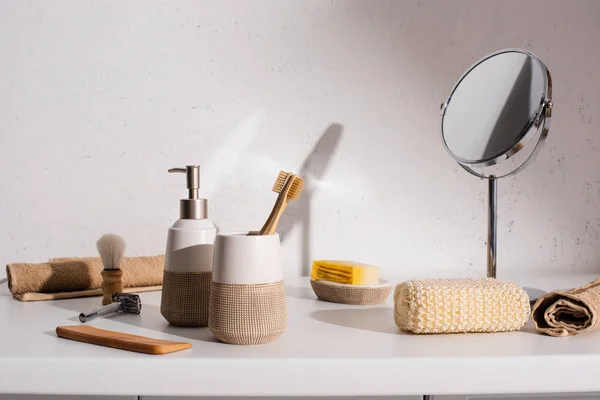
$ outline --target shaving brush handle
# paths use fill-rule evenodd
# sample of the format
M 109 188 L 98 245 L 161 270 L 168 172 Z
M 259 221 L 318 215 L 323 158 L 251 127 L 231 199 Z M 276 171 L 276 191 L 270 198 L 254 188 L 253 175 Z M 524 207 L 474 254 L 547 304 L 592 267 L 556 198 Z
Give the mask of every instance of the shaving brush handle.
M 123 271 L 119 269 L 115 269 L 109 270 L 105 269 L 101 271 L 102 280 L 102 284 L 101 286 L 103 294 L 102 304 L 107 305 L 112 303 L 112 293 L 123 293 L 123 281 L 122 279 Z

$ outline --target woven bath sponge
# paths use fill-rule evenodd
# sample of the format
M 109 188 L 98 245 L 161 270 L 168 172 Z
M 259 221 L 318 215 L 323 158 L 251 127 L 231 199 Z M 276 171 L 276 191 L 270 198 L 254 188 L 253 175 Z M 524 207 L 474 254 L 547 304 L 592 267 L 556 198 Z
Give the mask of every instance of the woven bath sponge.
M 415 333 L 502 332 L 519 330 L 527 323 L 530 312 L 529 298 L 521 287 L 511 282 L 502 281 L 491 278 L 464 278 L 462 279 L 442 279 L 410 280 L 396 286 L 394 296 L 394 318 L 396 325 L 403 330 Z

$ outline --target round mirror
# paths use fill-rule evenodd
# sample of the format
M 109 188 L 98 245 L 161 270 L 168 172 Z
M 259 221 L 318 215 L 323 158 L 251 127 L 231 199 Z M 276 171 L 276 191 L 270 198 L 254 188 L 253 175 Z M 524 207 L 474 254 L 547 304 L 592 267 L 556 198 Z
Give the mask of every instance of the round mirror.
M 442 135 L 445 146 L 454 159 L 466 169 L 479 176 L 487 177 L 484 172 L 474 172 L 472 167 L 492 166 L 511 157 L 523 149 L 540 130 L 540 126 L 546 119 L 544 113 L 551 105 L 551 82 L 548 68 L 536 57 L 527 51 L 516 49 L 510 49 L 497 52 L 487 56 L 468 69 L 455 86 L 446 102 L 442 106 Z M 514 173 L 527 161 L 528 157 L 522 163 L 503 175 Z M 535 145 L 546 138 L 543 131 Z
M 497 220 L 496 213 L 497 193 L 496 178 L 511 175 L 523 168 L 534 156 L 547 136 L 552 107 L 551 96 L 552 87 L 550 74 L 543 62 L 530 52 L 518 49 L 505 49 L 489 55 L 476 63 L 458 80 L 446 102 L 442 104 L 442 136 L 445 147 L 462 168 L 479 177 L 488 179 L 488 216 L 487 271 L 488 277 L 496 277 Z M 530 298 L 536 297 L 530 292 Z

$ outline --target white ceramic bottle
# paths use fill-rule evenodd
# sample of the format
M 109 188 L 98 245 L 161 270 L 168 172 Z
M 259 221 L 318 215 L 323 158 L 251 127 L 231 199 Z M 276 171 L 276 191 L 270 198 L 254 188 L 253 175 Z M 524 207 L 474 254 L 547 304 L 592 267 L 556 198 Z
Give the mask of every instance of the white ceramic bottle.
M 186 173 L 189 195 L 187 199 L 180 200 L 180 218 L 169 228 L 166 248 L 162 295 L 161 302 L 161 313 L 166 320 L 172 324 L 180 326 L 207 326 L 211 276 L 213 260 L 214 243 L 217 231 L 217 227 L 213 221 L 207 218 L 207 200 L 198 198 L 200 178 L 200 166 L 186 166 L 186 168 L 173 168 L 168 171 Z

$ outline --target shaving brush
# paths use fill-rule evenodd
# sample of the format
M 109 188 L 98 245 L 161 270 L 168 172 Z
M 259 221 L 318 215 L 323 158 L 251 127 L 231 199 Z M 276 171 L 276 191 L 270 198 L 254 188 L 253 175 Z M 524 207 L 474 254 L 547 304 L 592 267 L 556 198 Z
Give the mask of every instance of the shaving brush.
M 120 263 L 126 247 L 126 243 L 120 236 L 112 234 L 105 234 L 97 242 L 97 248 L 101 258 L 104 269 L 101 273 L 102 279 L 102 284 L 101 286 L 103 294 L 102 304 L 105 305 L 112 303 L 112 294 L 123 292 L 122 270 L 120 268 Z

